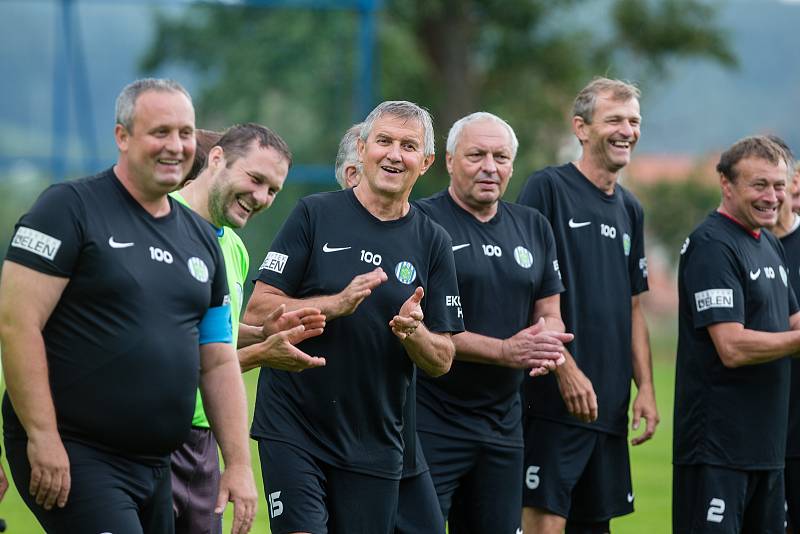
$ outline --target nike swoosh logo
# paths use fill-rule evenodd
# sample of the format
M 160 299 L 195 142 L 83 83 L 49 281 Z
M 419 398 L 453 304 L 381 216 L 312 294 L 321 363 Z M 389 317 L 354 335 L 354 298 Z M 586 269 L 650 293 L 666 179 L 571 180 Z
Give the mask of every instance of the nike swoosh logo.
M 350 249 L 353 248 L 349 246 L 347 247 L 329 247 L 327 242 L 323 246 L 322 250 L 327 253 L 341 251 Z
M 761 269 L 760 268 L 755 271 L 756 272 L 750 271 L 749 273 L 751 280 L 755 281 L 756 280 L 758 279 L 761 273 Z
M 464 244 L 452 246 L 452 251 L 454 252 L 458 250 L 462 249 L 466 247 L 469 247 L 470 245 L 471 244 L 467 243 L 465 244 Z
M 628 493 L 627 496 L 627 501 L 630 503 L 632 503 L 634 499 L 634 497 L 633 493 Z
M 575 222 L 574 219 L 570 218 L 568 222 L 569 227 L 572 228 L 580 228 L 592 224 L 591 221 L 581 222 Z
M 113 248 L 126 248 L 134 246 L 133 242 L 124 243 L 118 242 L 114 240 L 113 236 L 110 236 L 108 242 L 109 246 Z

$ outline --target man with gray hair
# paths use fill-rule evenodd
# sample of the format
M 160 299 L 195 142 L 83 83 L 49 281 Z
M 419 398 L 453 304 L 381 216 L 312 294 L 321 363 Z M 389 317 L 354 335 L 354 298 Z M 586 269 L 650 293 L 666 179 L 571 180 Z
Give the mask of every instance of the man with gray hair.
M 577 161 L 535 172 L 526 183 L 517 201 L 540 210 L 551 223 L 556 240 L 558 257 L 567 290 L 560 305 L 566 328 L 576 336 L 566 355 L 566 363 L 549 376 L 525 383 L 526 410 L 523 530 L 538 533 L 575 532 L 580 533 L 608 533 L 610 518 L 633 512 L 633 494 L 627 440 L 627 419 L 632 378 L 638 389 L 632 408 L 632 430 L 638 430 L 641 418 L 646 419 L 646 431 L 631 440 L 635 446 L 651 438 L 658 422 L 653 383 L 649 336 L 639 296 L 647 289 L 647 265 L 644 249 L 643 211 L 637 199 L 618 183 L 620 172 L 628 163 L 640 134 L 639 89 L 619 80 L 596 78 L 577 94 L 573 109 L 572 128 L 581 145 L 582 154 Z
M 247 439 L 247 405 L 237 357 L 232 345 L 228 289 L 222 255 L 210 224 L 168 196 L 190 169 L 195 151 L 194 110 L 188 93 L 176 82 L 146 78 L 127 85 L 118 99 L 115 138 L 120 154 L 115 166 L 93 177 L 57 184 L 47 189 L 19 221 L 4 264 L 0 284 L 0 323 L 7 390 L 3 405 L 5 443 L 14 480 L 23 499 L 47 532 L 172 533 L 174 528 L 170 484 L 169 454 L 188 438 L 199 380 L 211 426 L 220 444 L 225 465 L 215 506 L 220 514 L 228 500 L 234 501 L 233 533 L 244 533 L 250 530 L 257 499 Z
M 350 188 L 357 185 L 360 179 L 359 175 L 358 160 L 357 143 L 360 133 L 362 123 L 357 123 L 350 127 L 341 139 L 335 162 L 335 176 L 338 183 L 342 189 Z
M 363 122 L 357 143 L 362 178 L 356 187 L 302 198 L 278 234 L 264 260 L 244 319 L 264 314 L 282 303 L 290 311 L 303 305 L 319 308 L 326 317 L 326 332 L 297 345 L 301 351 L 326 356 L 327 366 L 295 374 L 273 370 L 261 373 L 251 436 L 258 440 L 272 531 L 279 532 L 344 532 L 356 534 L 390 534 L 394 528 L 403 458 L 403 407 L 414 364 L 428 374 L 441 375 L 449 371 L 454 351 L 450 335 L 463 329 L 450 239 L 445 232 L 407 202 L 413 185 L 434 160 L 433 129 L 428 112 L 404 100 L 380 103 Z
M 520 520 L 523 454 L 522 412 L 519 392 L 526 370 L 533 375 L 544 374 L 564 361 L 564 343 L 572 340 L 561 320 L 559 295 L 563 290 L 552 231 L 547 220 L 534 209 L 501 201 L 511 177 L 519 141 L 510 125 L 496 115 L 478 111 L 455 122 L 447 138 L 446 166 L 450 177 L 449 188 L 416 203 L 420 210 L 446 229 L 452 240 L 466 331 L 453 335 L 457 355 L 450 373 L 441 377 L 420 376 L 417 398 L 418 428 L 425 456 L 429 462 L 443 516 L 449 519 L 450 533 L 512 533 L 518 531 Z

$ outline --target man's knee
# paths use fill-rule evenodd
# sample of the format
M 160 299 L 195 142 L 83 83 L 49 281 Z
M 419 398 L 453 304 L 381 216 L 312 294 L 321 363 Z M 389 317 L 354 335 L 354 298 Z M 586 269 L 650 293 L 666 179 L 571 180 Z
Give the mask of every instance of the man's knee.
M 540 508 L 528 507 L 522 507 L 522 529 L 525 534 L 562 534 L 566 525 L 566 518 Z

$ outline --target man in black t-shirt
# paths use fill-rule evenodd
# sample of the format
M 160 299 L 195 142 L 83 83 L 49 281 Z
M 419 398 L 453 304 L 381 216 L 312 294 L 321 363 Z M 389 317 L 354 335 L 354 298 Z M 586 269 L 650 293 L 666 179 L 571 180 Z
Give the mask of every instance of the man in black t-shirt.
M 417 398 L 418 428 L 444 516 L 449 518 L 450 532 L 513 533 L 520 527 L 523 451 L 521 402 L 519 393 L 525 370 L 547 371 L 563 361 L 564 343 L 573 339 L 562 330 L 559 293 L 563 291 L 551 226 L 540 212 L 500 200 L 511 178 L 518 143 L 512 128 L 498 116 L 478 111 L 455 122 L 448 135 L 446 161 L 451 183 L 446 190 L 415 203 L 423 212 L 446 229 L 452 240 L 466 332 L 455 334 L 456 359 L 450 372 L 439 378 L 420 376 Z
M 800 351 L 800 312 L 789 279 L 783 248 L 772 234 L 761 229 L 776 225 L 778 206 L 784 198 L 788 174 L 784 151 L 767 137 L 744 138 L 723 153 L 717 166 L 722 193 L 721 206 L 704 220 L 684 242 L 679 268 L 679 334 L 676 372 L 673 465 L 673 530 L 678 533 L 695 531 L 780 533 L 784 531 L 784 498 L 783 475 L 786 440 L 791 362 L 785 356 Z
M 800 409 L 797 405 L 800 398 L 800 360 L 791 359 L 791 372 L 786 451 L 785 458 L 784 481 L 787 518 L 787 532 L 800 532 Z M 790 172 L 789 186 L 786 190 L 784 199 L 780 204 L 776 224 L 768 229 L 779 238 L 784 249 L 789 285 L 794 290 L 796 299 L 800 288 L 800 231 L 800 217 L 792 211 L 792 196 L 798 191 L 797 175 Z M 794 159 L 790 149 L 780 138 L 770 136 L 768 137 L 783 149 L 788 169 L 794 169 Z
M 301 200 L 279 232 L 265 258 L 244 319 L 274 309 L 277 305 L 318 307 L 327 318 L 325 333 L 297 345 L 304 352 L 325 356 L 327 366 L 295 374 L 279 371 L 261 372 L 251 435 L 258 440 L 272 532 L 339 532 L 373 534 L 393 532 L 403 457 L 403 407 L 414 364 L 425 373 L 438 376 L 448 371 L 455 351 L 449 334 L 463 330 L 450 240 L 445 231 L 407 202 L 412 186 L 434 161 L 433 130 L 429 113 L 410 102 L 384 102 L 369 114 L 361 129 L 357 147 L 363 176 L 353 189 L 312 195 Z
M 407 392 L 403 416 L 403 469 L 399 486 L 397 515 L 395 525 L 394 534 L 415 534 L 422 532 L 429 534 L 445 534 L 445 521 L 440 510 L 429 468 L 421 447 L 416 429 L 416 389 L 417 375 L 415 366 Z M 343 189 L 353 187 L 359 183 L 361 178 L 358 158 L 357 143 L 362 123 L 358 123 L 349 128 L 341 140 L 336 158 L 335 171 L 336 180 Z
M 575 334 L 575 339 L 568 347 L 567 362 L 549 376 L 525 382 L 526 410 L 523 530 L 555 534 L 567 527 L 568 532 L 609 532 L 609 519 L 634 511 L 627 440 L 627 419 L 632 378 L 638 391 L 632 407 L 634 431 L 643 417 L 647 423 L 645 431 L 631 441 L 634 446 L 651 438 L 658 422 L 647 328 L 639 295 L 648 289 L 642 207 L 633 195 L 618 183 L 620 171 L 627 165 L 640 134 L 639 89 L 621 81 L 597 77 L 578 94 L 574 103 L 572 126 L 583 151 L 578 161 L 557 167 L 548 167 L 531 175 L 518 198 L 519 203 L 537 208 L 551 223 L 557 246 L 557 255 L 566 290 L 561 299 L 561 310 L 566 330 Z
M 199 376 L 207 411 L 226 460 L 216 507 L 220 513 L 229 497 L 235 504 L 234 532 L 249 531 L 257 496 L 252 475 L 246 428 L 246 401 L 235 351 L 230 344 L 231 328 L 224 264 L 213 230 L 208 223 L 166 196 L 188 173 L 195 151 L 194 112 L 189 95 L 177 82 L 147 78 L 128 85 L 118 97 L 115 137 L 120 153 L 116 166 L 96 176 L 49 187 L 18 223 L 4 264 L 0 286 L 0 321 L 7 388 L 3 403 L 5 443 L 14 480 L 25 502 L 48 532 L 173 532 L 169 455 L 189 434 Z

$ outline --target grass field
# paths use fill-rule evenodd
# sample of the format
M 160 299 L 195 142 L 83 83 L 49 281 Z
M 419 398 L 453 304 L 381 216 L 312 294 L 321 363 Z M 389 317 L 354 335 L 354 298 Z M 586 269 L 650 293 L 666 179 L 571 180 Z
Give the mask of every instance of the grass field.
M 674 378 L 675 330 L 674 324 L 653 325 L 652 340 L 654 355 L 654 372 L 661 423 L 652 440 L 631 450 L 636 513 L 612 522 L 612 531 L 616 534 L 663 534 L 670 530 L 672 404 Z M 26 507 L 12 484 L 0 506 L 0 518 L 7 520 L 9 534 L 34 534 L 42 531 Z M 263 495 L 259 462 L 255 443 L 251 442 L 253 466 L 260 497 L 258 513 L 252 532 L 262 534 L 269 534 L 267 508 Z M 245 375 L 251 409 L 254 403 L 257 372 L 253 371 Z M 231 510 L 230 505 L 224 517 L 224 532 L 230 532 Z M 8 467 L 4 456 L 3 465 L 8 475 Z

